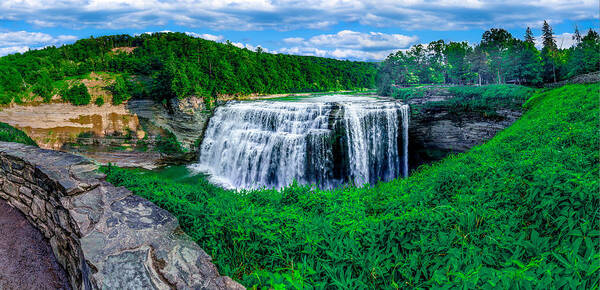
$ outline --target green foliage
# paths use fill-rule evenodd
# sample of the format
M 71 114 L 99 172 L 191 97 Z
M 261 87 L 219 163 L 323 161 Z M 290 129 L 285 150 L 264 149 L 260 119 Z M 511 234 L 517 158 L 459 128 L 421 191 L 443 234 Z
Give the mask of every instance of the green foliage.
M 42 97 L 43 101 L 47 103 L 48 102 L 52 99 L 53 93 L 53 84 L 47 71 L 44 70 L 39 73 L 38 76 L 37 80 L 32 90 L 33 92 L 41 97 Z
M 96 105 L 100 107 L 101 106 L 104 104 L 104 99 L 101 97 L 97 97 L 94 102 Z
M 252 51 L 236 47 L 230 43 L 225 44 L 192 37 L 182 33 L 155 33 L 135 36 L 117 35 L 79 40 L 74 44 L 29 51 L 25 53 L 5 56 L 0 58 L 0 91 L 20 92 L 35 84 L 38 80 L 37 71 L 47 71 L 51 79 L 57 81 L 96 71 L 102 71 L 141 76 L 147 87 L 127 78 L 118 78 L 114 88 L 116 104 L 121 103 L 131 96 L 140 97 L 152 96 L 158 99 L 195 95 L 214 100 L 214 95 L 228 95 L 265 94 L 344 90 L 375 87 L 376 63 L 345 61 L 316 57 L 266 53 L 262 50 Z M 111 49 L 124 46 L 129 47 L 138 47 L 131 53 L 113 53 Z
M 22 131 L 11 126 L 5 123 L 0 122 L 0 141 L 13 142 L 22 143 L 28 145 L 32 145 L 37 147 L 37 145 L 27 134 Z
M 392 92 L 390 96 L 397 99 L 406 100 L 413 98 L 419 98 L 424 96 L 427 89 L 425 88 L 416 88 L 412 87 L 406 88 L 392 87 Z
M 465 84 L 497 84 L 508 83 L 539 86 L 544 82 L 554 82 L 582 74 L 600 70 L 600 38 L 595 30 L 590 30 L 585 37 L 578 36 L 576 46 L 564 49 L 557 48 L 551 28 L 546 22 L 543 27 L 543 48 L 540 52 L 534 45 L 533 31 L 527 28 L 524 40 L 514 38 L 507 30 L 494 28 L 484 32 L 480 43 L 472 47 L 466 42 L 452 42 L 446 43 L 442 40 L 434 41 L 427 45 L 416 45 L 406 52 L 400 51 L 391 54 L 381 63 L 377 75 L 378 94 L 386 96 L 393 96 L 395 86 L 405 86 L 413 84 L 440 83 L 464 85 Z
M 176 154 L 183 153 L 184 151 L 179 141 L 177 141 L 176 137 L 173 133 L 168 131 L 166 135 L 167 136 L 163 136 L 159 135 L 156 141 L 156 147 L 155 147 L 157 151 L 166 154 Z
M 114 83 L 111 87 L 111 90 L 113 94 L 112 100 L 112 104 L 115 105 L 119 105 L 130 98 L 132 96 L 131 95 L 128 88 L 128 82 L 123 75 L 118 75 L 120 76 L 117 76 Z
M 488 117 L 497 116 L 496 111 L 502 109 L 508 109 L 516 111 L 520 109 L 523 104 L 535 91 L 535 89 L 523 86 L 511 85 L 489 85 L 485 86 L 459 86 L 447 88 L 450 94 L 455 97 L 442 101 L 426 103 L 426 107 L 430 108 L 435 107 L 443 107 L 448 109 L 450 113 L 460 114 L 461 113 L 477 113 Z
M 6 92 L 0 89 L 0 105 L 6 105 L 11 103 L 13 98 L 11 96 L 9 92 Z
M 223 190 L 201 179 L 192 184 L 177 183 L 153 174 L 116 168 L 104 168 L 110 182 L 127 188 L 175 214 L 184 230 L 210 254 L 222 274 L 228 275 L 248 286 L 271 288 L 369 288 L 425 288 L 540 289 L 563 288 L 597 289 L 600 264 L 600 227 L 597 222 L 600 217 L 599 173 L 600 147 L 597 91 L 600 85 L 571 85 L 534 94 L 523 117 L 486 144 L 474 148 L 467 153 L 451 156 L 438 163 L 422 167 L 410 177 L 368 187 L 357 188 L 349 186 L 331 190 L 320 190 L 307 186 L 293 185 L 280 191 L 264 190 L 238 192 Z M 464 96 L 478 96 L 479 92 L 465 91 Z
M 86 86 L 82 83 L 74 85 L 67 89 L 63 92 L 62 97 L 64 100 L 69 102 L 74 105 L 86 105 L 90 103 L 91 97 Z

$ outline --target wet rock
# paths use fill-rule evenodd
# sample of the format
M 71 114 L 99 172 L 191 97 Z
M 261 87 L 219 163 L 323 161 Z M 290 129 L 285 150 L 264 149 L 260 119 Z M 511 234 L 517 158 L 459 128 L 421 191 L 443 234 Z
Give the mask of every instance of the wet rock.
M 196 152 L 196 145 L 203 136 L 204 129 L 207 125 L 212 112 L 206 108 L 202 98 L 192 96 L 187 98 L 181 99 L 174 98 L 169 100 L 166 106 L 152 100 L 130 100 L 126 107 L 133 113 L 158 127 L 165 129 L 173 133 L 185 149 Z

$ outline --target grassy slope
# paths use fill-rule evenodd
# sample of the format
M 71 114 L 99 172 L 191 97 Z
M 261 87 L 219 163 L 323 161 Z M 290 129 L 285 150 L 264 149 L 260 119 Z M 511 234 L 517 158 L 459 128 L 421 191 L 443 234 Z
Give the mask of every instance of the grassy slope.
M 0 122 L 0 141 L 14 142 L 21 143 L 29 145 L 38 146 L 29 136 L 27 136 L 24 132 L 9 125 L 5 123 Z
M 345 188 L 329 191 L 312 190 L 308 187 L 292 186 L 279 192 L 267 190 L 238 194 L 220 189 L 203 182 L 193 185 L 179 184 L 150 175 L 114 168 L 110 171 L 109 180 L 153 201 L 177 215 L 183 228 L 211 255 L 223 274 L 229 275 L 247 285 L 282 287 L 403 288 L 453 286 L 492 288 L 538 287 L 544 289 L 555 287 L 597 288 L 600 264 L 598 219 L 600 212 L 599 180 L 599 141 L 598 98 L 599 84 L 589 85 L 573 85 L 535 94 L 526 105 L 529 109 L 514 125 L 500 133 L 489 142 L 466 153 L 449 157 L 438 163 L 424 167 L 407 179 L 378 184 L 372 188 Z

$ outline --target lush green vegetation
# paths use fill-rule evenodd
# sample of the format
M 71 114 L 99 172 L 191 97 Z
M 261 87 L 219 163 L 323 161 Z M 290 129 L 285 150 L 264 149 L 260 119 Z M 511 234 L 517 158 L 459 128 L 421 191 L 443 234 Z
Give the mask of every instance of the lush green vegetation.
M 182 147 L 180 142 L 178 142 L 176 137 L 171 131 L 167 131 L 165 135 L 158 135 L 157 137 L 155 150 L 159 152 L 165 154 L 170 154 L 168 155 L 183 153 L 184 151 Z
M 375 87 L 376 63 L 344 61 L 316 57 L 266 53 L 259 48 L 256 52 L 239 48 L 228 42 L 224 44 L 192 37 L 182 33 L 155 33 L 135 36 L 117 35 L 85 39 L 58 48 L 53 47 L 0 57 L 0 103 L 4 105 L 20 94 L 32 91 L 46 99 L 53 89 L 48 83 L 100 71 L 124 74 L 116 79 L 111 89 L 114 94 L 114 103 L 118 104 L 132 96 L 150 96 L 160 99 L 196 95 L 212 99 L 219 95 L 241 95 L 255 93 L 280 93 L 326 91 Z M 117 49 L 122 47 L 135 48 L 131 53 Z M 128 74 L 137 76 L 132 79 Z
M 78 106 L 81 105 L 86 105 L 90 103 L 91 97 L 86 86 L 82 83 L 76 84 L 67 89 L 67 88 L 61 93 L 64 100 Z
M 425 105 L 428 107 L 442 107 L 447 108 L 449 113 L 460 114 L 462 113 L 477 114 L 488 117 L 493 117 L 497 115 L 497 111 L 503 109 L 507 109 L 515 111 L 520 110 L 524 102 L 528 100 L 536 90 L 525 86 L 509 85 L 489 85 L 487 86 L 475 87 L 461 86 L 448 88 L 448 91 L 453 97 L 444 101 L 430 102 Z
M 599 287 L 600 251 L 600 227 L 597 222 L 600 217 L 599 172 L 600 156 L 599 84 L 587 85 L 571 85 L 556 89 L 536 92 L 525 105 L 527 110 L 521 119 L 486 144 L 474 148 L 467 153 L 451 156 L 438 163 L 422 167 L 410 177 L 363 188 L 348 187 L 324 191 L 305 186 L 293 185 L 280 191 L 262 190 L 237 193 L 218 188 L 201 179 L 188 183 L 177 183 L 150 173 L 105 167 L 110 182 L 124 186 L 175 214 L 186 232 L 210 254 L 222 273 L 231 276 L 248 286 L 283 288 L 425 288 L 429 287 L 503 289 L 527 288 L 568 288 L 595 289 Z M 487 94 L 481 91 L 460 91 L 464 98 Z M 499 87 L 507 97 L 515 97 L 516 92 Z
M 506 30 L 493 28 L 483 33 L 481 42 L 473 47 L 466 42 L 451 42 L 447 43 L 442 40 L 432 42 L 427 45 L 417 45 L 405 52 L 400 51 L 390 54 L 380 67 L 378 74 L 378 93 L 387 96 L 403 95 L 408 92 L 394 88 L 416 84 L 493 84 L 510 83 L 534 85 L 562 80 L 578 75 L 600 70 L 600 37 L 596 31 L 590 29 L 585 36 L 581 36 L 577 28 L 574 34 L 575 46 L 568 48 L 558 48 L 551 28 L 546 22 L 543 27 L 543 47 L 541 51 L 536 48 L 532 31 L 528 27 L 523 41 L 514 37 Z
M 29 145 L 37 146 L 37 144 L 27 135 L 22 131 L 11 126 L 5 123 L 0 122 L 0 141 L 13 142 L 21 143 Z

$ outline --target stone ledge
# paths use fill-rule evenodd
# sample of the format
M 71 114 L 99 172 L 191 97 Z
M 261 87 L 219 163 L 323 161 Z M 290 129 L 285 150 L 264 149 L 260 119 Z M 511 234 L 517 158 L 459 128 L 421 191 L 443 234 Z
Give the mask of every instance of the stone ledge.
M 97 171 L 97 166 L 85 158 L 67 153 L 37 148 L 16 143 L 0 142 L 0 196 L 25 214 L 28 220 L 42 232 L 49 240 L 56 258 L 66 271 L 73 289 L 228 289 L 245 289 L 242 285 L 225 276 L 220 276 L 209 255 L 180 230 L 178 222 L 171 214 L 122 187 L 117 188 L 104 180 L 105 176 Z

